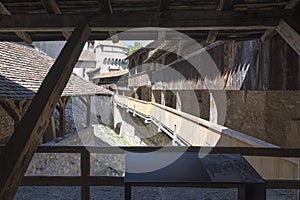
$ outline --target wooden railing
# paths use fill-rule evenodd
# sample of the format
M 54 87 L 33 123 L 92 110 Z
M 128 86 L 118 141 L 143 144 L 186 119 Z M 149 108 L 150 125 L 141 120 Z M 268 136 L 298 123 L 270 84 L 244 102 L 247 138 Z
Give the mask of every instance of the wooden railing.
M 194 147 L 196 146 L 190 147 L 96 147 L 74 146 L 39 146 L 36 153 L 70 153 L 74 154 L 79 153 L 81 154 L 81 176 L 24 176 L 21 186 L 81 186 L 81 199 L 86 200 L 90 199 L 90 186 L 124 186 L 124 177 L 102 176 L 91 176 L 90 171 L 90 154 L 124 154 L 127 152 L 151 152 L 155 151 L 166 152 L 193 152 L 206 151 L 210 150 L 210 153 L 214 154 L 218 153 L 233 154 L 240 154 L 244 156 L 282 157 L 288 158 L 291 157 L 300 158 L 300 149 L 267 148 L 237 147 Z M 266 180 L 268 190 L 269 189 L 300 189 L 300 180 Z M 207 185 L 199 185 L 196 187 L 213 188 L 217 187 L 220 188 L 231 188 L 235 186 L 231 185 L 221 184 Z M 4 147 L 0 146 L 0 153 Z
M 137 115 L 143 116 L 149 120 L 164 127 L 170 131 L 177 132 L 174 134 L 168 134 L 173 140 L 179 138 L 183 141 L 195 146 L 231 146 L 254 147 L 280 148 L 278 146 L 274 145 L 240 132 L 211 122 L 178 110 L 152 102 L 148 102 L 124 96 L 115 95 L 114 99 L 115 103 L 130 111 L 134 114 L 137 113 Z M 276 157 L 272 158 L 254 157 L 247 157 L 248 162 L 265 178 L 272 179 L 282 178 L 289 179 L 298 179 L 300 174 L 300 166 L 299 159 L 289 158 L 280 158 Z

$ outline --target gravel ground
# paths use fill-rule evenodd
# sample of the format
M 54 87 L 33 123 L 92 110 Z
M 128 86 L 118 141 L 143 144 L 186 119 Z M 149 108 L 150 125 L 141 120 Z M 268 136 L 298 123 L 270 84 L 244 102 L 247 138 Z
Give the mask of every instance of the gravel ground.
M 233 189 L 225 190 L 227 189 L 213 189 L 191 188 L 168 188 L 146 187 L 136 187 L 132 189 L 132 199 L 135 200 L 237 200 L 237 190 Z M 80 200 L 80 187 L 20 187 L 16 196 L 14 200 L 45 200 L 43 199 L 52 200 Z M 115 200 L 124 199 L 124 188 L 120 187 L 91 187 L 91 200 Z M 267 200 L 296 200 L 296 190 L 267 190 Z

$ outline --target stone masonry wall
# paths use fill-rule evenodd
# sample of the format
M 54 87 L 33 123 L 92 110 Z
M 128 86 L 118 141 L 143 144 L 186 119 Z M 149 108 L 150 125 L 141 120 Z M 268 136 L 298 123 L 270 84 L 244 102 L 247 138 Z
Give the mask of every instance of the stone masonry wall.
M 276 145 L 284 147 L 300 147 L 300 91 L 226 91 L 227 99 L 227 106 L 225 126 L 263 140 Z
M 181 111 L 191 114 L 195 116 L 200 117 L 204 119 L 209 120 L 210 101 L 209 102 L 210 97 L 209 96 L 209 92 L 206 90 L 180 90 L 179 93 L 181 101 Z
M 14 122 L 13 120 L 2 107 L 1 105 L 0 108 L 0 144 L 6 143 L 12 134 L 14 130 Z

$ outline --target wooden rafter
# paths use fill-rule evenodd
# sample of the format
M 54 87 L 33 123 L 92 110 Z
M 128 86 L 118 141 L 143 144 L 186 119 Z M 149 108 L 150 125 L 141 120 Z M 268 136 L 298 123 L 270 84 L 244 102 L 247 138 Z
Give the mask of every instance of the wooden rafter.
M 281 19 L 278 26 L 277 26 L 276 30 L 281 36 L 294 50 L 299 56 L 300 54 L 300 25 L 299 27 L 298 23 L 293 23 L 289 22 L 290 17 L 285 19 Z M 300 20 L 300 17 L 298 17 L 298 20 Z
M 217 10 L 221 11 L 224 10 L 228 10 L 232 9 L 234 2 L 234 0 L 220 0 L 219 5 Z
M 262 43 L 263 42 L 267 40 L 269 40 L 277 33 L 275 29 L 269 29 L 265 31 L 261 38 Z M 300 0 L 290 0 L 288 4 L 286 5 L 284 9 L 288 10 L 289 9 L 293 9 L 299 4 Z
M 26 32 L 16 31 L 15 34 L 21 39 L 25 42 L 29 44 L 33 43 L 32 42 L 32 39 L 31 38 Z M 6 8 L 2 2 L 0 2 L 0 14 L 3 15 L 11 15 L 10 11 Z
M 210 44 L 216 41 L 218 34 L 219 31 L 213 30 L 215 31 L 209 31 L 209 33 L 207 37 L 206 44 Z
M 20 122 L 18 121 L 22 118 L 21 117 L 20 113 L 16 106 L 14 102 L 11 101 L 13 100 L 4 100 L 6 101 L 1 101 L 0 104 L 4 110 L 8 113 L 10 117 L 14 120 L 16 126 L 16 122 Z
M 92 31 L 122 31 L 134 28 L 143 27 L 160 27 L 171 28 L 175 30 L 238 30 L 262 30 L 275 28 L 279 22 L 279 16 L 283 15 L 284 13 L 279 14 L 275 12 L 264 12 L 259 15 L 256 13 L 249 13 L 225 11 L 220 12 L 216 11 L 210 11 L 196 12 L 192 11 L 188 12 L 178 11 L 170 11 L 168 15 L 162 16 L 160 12 L 139 12 L 129 13 L 125 15 L 121 13 L 115 13 L 107 15 L 101 15 L 89 18 L 89 24 Z M 77 21 L 83 17 L 68 15 L 57 15 L 41 14 L 39 15 L 22 15 L 2 16 L 0 19 L 0 32 L 23 31 L 49 32 L 50 31 L 72 31 Z M 173 20 L 177 18 L 182 20 Z
M 56 107 L 59 112 L 59 131 L 58 134 L 60 135 L 58 136 L 63 138 L 65 134 L 65 113 L 66 109 L 65 111 L 67 105 L 70 98 L 71 97 L 61 97 L 58 102 L 57 106 Z
M 300 0 L 290 0 L 289 2 L 285 7 L 285 9 L 294 9 L 300 2 Z
M 158 0 L 159 2 L 159 10 L 162 12 L 167 11 L 169 6 L 169 0 Z
M 234 0 L 220 0 L 219 5 L 217 9 L 218 11 L 229 10 L 233 7 Z M 219 31 L 215 30 L 213 31 L 209 31 L 207 38 L 205 42 L 205 44 L 210 44 L 216 41 Z
M 25 114 L 16 128 L 12 136 L 1 153 L 0 158 L 0 199 L 13 199 L 14 196 L 21 182 L 25 172 L 36 150 L 48 123 L 48 121 L 71 75 L 73 69 L 87 40 L 90 33 L 90 30 L 86 20 L 79 22 L 79 26 L 77 26 L 44 80 Z
M 62 14 L 62 13 L 55 0 L 42 0 L 42 1 L 44 5 L 47 10 L 48 13 L 55 14 L 60 14 L 58 15 Z M 71 33 L 72 32 L 64 31 L 62 33 L 65 38 L 68 39 L 70 37 Z
M 113 12 L 113 8 L 110 0 L 98 0 L 98 3 L 100 8 L 101 14 L 103 13 L 107 13 L 112 14 Z M 109 35 L 112 40 L 113 43 L 118 43 L 119 41 L 119 39 L 117 31 L 109 31 Z
M 0 101 L 0 104 L 2 107 L 10 116 L 14 121 L 15 125 L 16 126 L 19 122 L 23 116 L 25 112 L 29 106 L 31 102 L 32 101 L 27 99 L 19 100 L 8 99 Z

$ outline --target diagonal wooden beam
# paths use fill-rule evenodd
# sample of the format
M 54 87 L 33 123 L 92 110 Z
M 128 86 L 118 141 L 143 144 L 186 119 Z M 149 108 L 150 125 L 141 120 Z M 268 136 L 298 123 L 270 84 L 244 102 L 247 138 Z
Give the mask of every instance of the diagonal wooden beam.
M 275 35 L 277 34 L 276 30 L 274 29 L 269 29 L 265 31 L 261 38 L 262 43 L 263 42 L 269 40 Z M 286 5 L 284 9 L 288 10 L 289 9 L 293 9 L 299 4 L 300 0 L 290 0 L 287 5 Z
M 290 0 L 289 2 L 285 7 L 285 9 L 294 9 L 300 2 L 300 0 Z
M 30 36 L 25 32 L 15 32 L 16 35 L 25 42 L 29 44 L 33 43 L 32 42 L 32 40 Z M 11 15 L 10 11 L 6 8 L 2 2 L 0 0 L 0 14 L 3 15 Z
M 48 13 L 53 14 L 60 14 L 58 15 L 62 14 L 62 13 L 55 0 L 42 0 L 43 3 Z M 63 34 L 63 36 L 67 39 L 71 36 L 71 32 L 65 31 L 61 33 Z
M 207 37 L 206 44 L 210 44 L 215 42 L 217 38 L 218 34 L 219 31 L 213 30 L 215 31 L 209 31 L 209 33 Z
M 2 100 L 4 101 L 0 101 L 0 104 L 2 107 L 7 113 L 14 121 L 15 125 L 19 122 L 22 116 L 21 116 L 20 112 L 17 108 L 17 107 L 13 101 L 11 100 Z
M 0 158 L 0 199 L 13 199 L 14 196 L 22 180 L 24 174 L 36 150 L 55 107 L 69 79 L 73 69 L 88 38 L 90 33 L 90 29 L 86 20 L 80 22 L 78 26 L 77 26 L 55 62 L 45 78 L 28 109 L 15 130 L 11 138 L 1 153 Z
M 293 23 L 289 22 L 289 18 L 285 18 L 287 19 L 280 19 L 279 25 L 277 26 L 276 30 L 287 43 L 291 46 L 298 55 L 300 55 L 300 25 L 297 23 Z M 300 20 L 300 17 L 298 17 L 298 20 Z

